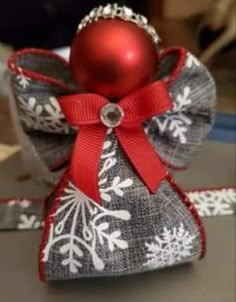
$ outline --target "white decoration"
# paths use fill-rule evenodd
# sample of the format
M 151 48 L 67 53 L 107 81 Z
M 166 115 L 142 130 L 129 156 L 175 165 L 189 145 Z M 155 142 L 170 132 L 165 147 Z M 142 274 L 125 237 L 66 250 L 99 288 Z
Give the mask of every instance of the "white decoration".
M 43 223 L 43 222 L 37 220 L 37 216 L 36 215 L 32 215 L 28 216 L 24 214 L 21 214 L 19 218 L 20 218 L 20 222 L 18 223 L 17 228 L 22 230 L 31 229 L 38 229 L 42 227 Z
M 191 119 L 183 112 L 191 105 L 192 101 L 190 97 L 190 93 L 191 91 L 189 86 L 186 86 L 184 89 L 182 94 L 178 94 L 176 100 L 173 104 L 173 109 L 168 112 L 168 113 L 161 116 L 157 116 L 153 117 L 152 121 L 155 121 L 159 129 L 161 134 L 166 133 L 164 132 L 169 131 L 173 138 L 178 139 L 181 144 L 186 144 L 187 142 L 187 134 L 189 127 L 192 123 Z
M 120 230 L 115 230 L 111 233 L 109 233 L 110 223 L 103 218 L 110 217 L 126 221 L 130 219 L 130 212 L 123 210 L 109 210 L 88 199 L 88 198 L 71 183 L 69 185 L 65 190 L 64 194 L 61 198 L 59 207 L 54 215 L 56 217 L 60 215 L 60 219 L 56 224 L 51 226 L 49 238 L 45 248 L 43 261 L 48 262 L 50 252 L 53 246 L 61 241 L 60 253 L 65 256 L 61 263 L 64 266 L 68 266 L 69 270 L 72 274 L 78 273 L 78 271 L 84 264 L 83 260 L 85 253 L 89 253 L 93 264 L 94 268 L 99 271 L 103 270 L 105 266 L 104 260 L 99 255 L 99 246 L 108 245 L 110 252 L 113 252 L 116 248 L 123 249 L 127 249 L 128 245 L 127 241 L 121 238 L 121 234 Z M 70 225 L 70 232 L 66 233 L 64 227 Z M 82 231 L 78 233 L 77 228 L 78 224 L 82 226 Z
M 117 195 L 121 197 L 125 196 L 124 195 L 124 193 L 123 189 L 129 187 L 133 184 L 133 180 L 129 178 L 123 181 L 121 181 L 119 176 L 118 176 L 114 178 L 111 186 L 104 188 L 102 188 L 100 189 L 101 197 L 104 201 L 110 202 L 111 200 L 111 195 L 107 194 L 110 193 L 112 191 Z M 100 186 L 105 183 L 106 183 L 107 179 L 106 178 L 99 182 L 99 184 Z
M 182 94 L 178 94 L 176 100 L 173 105 L 173 111 L 171 112 L 181 112 L 186 111 L 187 108 L 191 105 L 192 101 L 190 97 L 190 94 L 191 90 L 189 86 L 185 86 L 187 87 L 184 87 L 183 92 Z
M 194 66 L 200 66 L 200 62 L 195 56 L 190 53 L 188 53 L 187 56 L 186 65 L 188 68 L 192 68 Z
M 146 242 L 145 245 L 148 251 L 146 255 L 147 261 L 144 265 L 149 267 L 150 269 L 154 269 L 166 267 L 175 264 L 183 262 L 187 257 L 191 256 L 193 247 L 193 243 L 196 236 L 192 235 L 185 229 L 182 223 L 179 227 L 175 227 L 171 229 L 164 227 L 161 236 L 155 236 L 155 241 L 150 243 Z
M 18 97 L 19 105 L 22 110 L 20 113 L 20 120 L 28 127 L 35 130 L 42 130 L 47 132 L 64 133 L 69 133 L 69 127 L 65 120 L 65 117 L 61 110 L 61 109 L 56 98 L 52 96 L 49 99 L 49 103 L 45 104 L 38 104 L 35 97 L 31 97 L 27 100 L 20 96 Z
M 31 79 L 28 77 L 22 74 L 18 74 L 20 75 L 17 75 L 16 79 L 17 79 L 19 85 L 24 89 L 25 89 L 29 86 Z
M 116 149 L 117 141 L 112 148 L 112 141 L 106 140 L 103 147 L 103 152 L 104 152 L 102 156 L 103 164 L 99 173 L 100 180 L 99 181 L 99 189 L 102 201 L 111 202 L 112 198 L 112 193 L 113 193 L 118 196 L 123 197 L 124 195 L 124 190 L 127 188 L 132 186 L 133 182 L 132 178 L 127 178 L 123 180 L 121 180 L 120 176 L 115 176 L 110 184 L 110 185 L 107 186 L 108 181 L 107 177 L 104 177 L 103 174 L 116 165 L 117 161 L 116 156 L 115 158 L 116 153 Z M 112 130 L 108 130 L 108 135 L 110 135 Z M 112 149 L 110 150 L 111 147 Z
M 217 190 L 212 190 L 198 191 L 188 192 L 187 194 L 190 199 L 195 205 L 198 212 L 200 216 L 205 217 L 223 215 L 231 215 L 235 213 L 234 204 L 235 202 L 236 204 L 236 190 L 232 188 Z

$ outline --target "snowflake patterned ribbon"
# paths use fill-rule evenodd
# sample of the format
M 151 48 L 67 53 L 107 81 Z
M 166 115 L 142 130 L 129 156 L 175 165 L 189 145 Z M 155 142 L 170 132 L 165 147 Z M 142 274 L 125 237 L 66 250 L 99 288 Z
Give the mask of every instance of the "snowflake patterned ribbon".
M 235 214 L 236 210 L 236 190 L 233 188 L 223 188 L 221 189 L 208 189 L 200 191 L 196 191 L 188 192 L 187 194 L 190 199 L 194 204 L 199 213 L 200 216 L 205 217 L 218 216 L 231 215 Z
M 219 189 L 215 189 L 209 189 L 194 191 L 188 191 L 187 194 L 191 201 L 195 206 L 198 212 L 201 217 L 212 217 L 230 215 L 236 215 L 236 188 L 225 188 Z M 35 201 L 30 199 L 21 199 L 23 200 L 18 199 L 11 199 L 0 203 L 0 207 L 2 207 L 2 213 L 7 212 L 6 217 L 12 217 L 12 225 L 9 219 L 8 229 L 15 229 L 19 230 L 24 229 L 34 229 L 41 228 L 44 222 L 43 220 L 42 213 L 43 201 L 35 203 Z M 101 174 L 101 179 L 99 183 L 101 195 L 102 199 L 106 202 L 111 202 L 113 193 L 123 198 L 125 193 L 125 189 L 131 186 L 133 182 L 132 179 L 128 178 L 124 180 L 120 180 L 117 176 L 113 179 L 111 185 L 106 186 L 107 182 L 107 178 L 103 178 Z M 111 167 L 116 163 L 115 152 L 113 151 L 107 153 L 103 159 L 107 162 L 103 165 L 106 167 Z M 36 210 L 35 214 L 32 214 L 31 205 L 36 205 Z M 19 207 L 22 209 L 22 213 L 18 214 L 15 207 Z M 104 146 L 106 148 L 111 145 L 108 140 Z M 1 230 L 1 223 L 0 228 Z

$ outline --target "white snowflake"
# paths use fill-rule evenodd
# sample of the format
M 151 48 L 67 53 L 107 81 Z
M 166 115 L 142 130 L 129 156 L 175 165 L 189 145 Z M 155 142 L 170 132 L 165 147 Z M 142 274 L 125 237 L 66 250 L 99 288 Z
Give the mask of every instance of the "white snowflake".
M 184 114 L 184 111 L 191 105 L 192 101 L 190 97 L 189 98 L 190 94 L 191 91 L 189 86 L 186 86 L 184 89 L 182 94 L 178 94 L 176 100 L 173 104 L 173 109 L 168 112 L 168 113 L 161 116 L 157 116 L 153 117 L 152 121 L 154 121 L 157 125 L 161 134 L 166 133 L 164 132 L 169 131 L 173 138 L 180 140 L 178 141 L 183 144 L 187 143 L 187 134 L 189 127 L 192 123 L 191 119 Z
M 32 215 L 28 216 L 25 214 L 21 214 L 19 218 L 20 220 L 19 224 L 18 222 L 17 228 L 22 230 L 33 229 L 38 229 L 42 227 L 43 224 L 44 223 L 38 220 L 36 215 Z
M 171 229 L 164 227 L 161 236 L 155 236 L 155 240 L 153 242 L 149 243 L 146 242 L 145 245 L 148 251 L 146 255 L 147 261 L 144 265 L 149 267 L 149 269 L 154 269 L 161 268 L 174 265 L 174 264 L 181 263 L 185 261 L 187 257 L 191 256 L 193 247 L 193 243 L 196 236 L 194 235 L 190 235 L 189 231 L 185 230 L 184 225 L 181 223 L 179 227 L 175 227 Z
M 110 224 L 103 219 L 107 217 L 112 217 L 115 219 L 120 219 L 125 221 L 130 219 L 130 212 L 123 210 L 109 210 L 90 200 L 70 182 L 64 195 L 60 200 L 61 204 L 54 216 L 62 217 L 55 226 L 51 226 L 49 238 L 46 246 L 44 250 L 44 256 L 43 261 L 48 262 L 50 251 L 55 244 L 61 242 L 60 253 L 65 256 L 61 263 L 64 266 L 68 266 L 70 272 L 74 274 L 83 266 L 83 258 L 86 252 L 90 254 L 94 268 L 97 270 L 103 270 L 105 266 L 103 259 L 99 255 L 100 246 L 107 244 L 110 252 L 114 252 L 115 248 L 124 249 L 128 249 L 128 244 L 126 240 L 122 239 L 120 230 L 115 230 L 111 233 L 109 233 Z M 82 230 L 79 235 L 76 229 L 78 223 L 82 226 Z M 70 233 L 65 233 L 65 226 L 70 224 Z
M 172 112 L 181 112 L 186 111 L 186 110 L 192 103 L 192 101 L 190 97 L 191 90 L 189 86 L 185 86 L 187 87 L 184 87 L 183 92 L 182 94 L 178 94 L 176 100 L 173 105 L 174 105 L 173 108 Z
M 29 86 L 31 79 L 28 77 L 22 74 L 18 74 L 16 78 L 20 86 L 24 89 L 25 89 Z
M 49 97 L 49 103 L 45 104 L 45 105 L 37 103 L 36 97 L 31 97 L 27 100 L 20 96 L 18 98 L 21 111 L 20 114 L 20 119 L 27 127 L 35 130 L 39 130 L 48 132 L 59 133 L 69 133 L 69 127 L 66 122 L 64 114 L 62 112 L 57 100 L 54 96 Z
M 116 156 L 115 158 L 116 152 L 116 147 L 117 143 L 115 143 L 111 151 L 110 149 L 112 145 L 111 141 L 107 140 L 104 144 L 103 149 L 104 153 L 102 156 L 103 164 L 101 169 L 99 173 L 99 189 L 101 198 L 103 201 L 110 202 L 112 199 L 112 193 L 113 193 L 118 196 L 123 197 L 124 195 L 124 189 L 128 188 L 128 187 L 132 186 L 133 182 L 132 178 L 127 178 L 123 180 L 118 176 L 115 176 L 112 181 L 110 185 L 106 186 L 108 181 L 107 177 L 103 177 L 104 173 L 116 165 L 117 161 Z M 109 130 L 108 135 L 111 134 L 111 130 Z
M 194 66 L 200 66 L 200 62 L 199 61 L 196 57 L 189 53 L 187 55 L 186 65 L 188 68 L 192 68 Z
M 236 190 L 230 188 L 230 189 L 208 190 L 203 191 L 187 192 L 188 196 L 193 203 L 195 204 L 196 208 L 197 209 L 200 216 L 205 217 L 221 215 L 231 215 L 235 213 L 234 204 L 235 202 L 236 204 Z
M 123 181 L 122 182 L 119 176 L 118 176 L 113 179 L 112 185 L 105 188 L 100 188 L 101 198 L 105 201 L 110 202 L 112 199 L 110 194 L 109 193 L 113 191 L 115 194 L 121 197 L 125 196 L 124 195 L 124 193 L 123 189 L 129 187 L 133 184 L 133 180 L 129 178 L 128 178 Z M 102 185 L 106 183 L 108 179 L 104 178 L 103 180 L 99 182 L 99 185 Z

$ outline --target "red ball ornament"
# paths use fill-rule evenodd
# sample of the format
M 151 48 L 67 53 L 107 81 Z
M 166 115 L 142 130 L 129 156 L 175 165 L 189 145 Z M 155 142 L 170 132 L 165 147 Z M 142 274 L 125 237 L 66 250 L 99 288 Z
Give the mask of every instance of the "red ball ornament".
M 75 80 L 85 91 L 98 93 L 109 98 L 119 98 L 143 86 L 151 81 L 157 70 L 158 62 L 158 55 L 156 46 L 151 37 L 145 30 L 139 27 L 134 23 L 118 19 L 106 19 L 99 20 L 88 25 L 80 32 L 76 36 L 72 44 L 70 58 L 70 66 Z

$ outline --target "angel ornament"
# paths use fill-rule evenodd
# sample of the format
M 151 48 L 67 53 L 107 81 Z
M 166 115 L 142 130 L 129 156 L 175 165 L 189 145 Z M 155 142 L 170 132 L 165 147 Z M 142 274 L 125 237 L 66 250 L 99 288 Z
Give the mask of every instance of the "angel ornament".
M 214 82 L 206 68 L 194 57 L 183 48 L 175 47 L 160 51 L 159 38 L 154 28 L 149 25 L 145 17 L 134 13 L 130 8 L 110 4 L 93 9 L 81 22 L 71 47 L 70 62 L 49 51 L 34 49 L 26 49 L 16 52 L 9 60 L 11 87 L 13 97 L 12 108 L 18 135 L 23 147 L 24 159 L 30 172 L 35 176 L 57 185 L 47 198 L 45 212 L 45 222 L 39 254 L 39 268 L 41 280 L 45 281 L 89 277 L 126 275 L 194 261 L 204 256 L 206 246 L 204 228 L 195 208 L 170 174 L 167 168 L 182 169 L 190 164 L 213 122 L 216 95 Z

